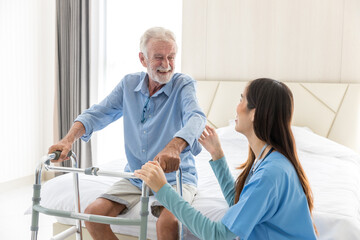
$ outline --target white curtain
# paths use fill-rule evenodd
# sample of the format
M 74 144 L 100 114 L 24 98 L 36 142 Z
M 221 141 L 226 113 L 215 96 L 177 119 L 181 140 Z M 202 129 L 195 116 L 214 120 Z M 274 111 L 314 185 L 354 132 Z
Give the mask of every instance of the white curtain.
M 0 150 L 1 154 L 0 161 L 1 166 L 0 183 L 27 178 L 32 180 L 31 175 L 33 175 L 37 164 L 45 153 L 52 142 L 53 134 L 53 113 L 54 87 L 54 53 L 55 39 L 54 35 L 55 23 L 55 5 L 53 1 L 41 0 L 13 0 L 11 1 L 0 1 L 0 89 Z

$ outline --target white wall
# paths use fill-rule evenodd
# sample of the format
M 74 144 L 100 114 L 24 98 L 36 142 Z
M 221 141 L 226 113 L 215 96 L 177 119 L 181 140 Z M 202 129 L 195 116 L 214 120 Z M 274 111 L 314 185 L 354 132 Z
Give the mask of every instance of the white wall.
M 0 122 L 0 131 L 1 135 L 0 150 L 1 154 L 0 161 L 2 168 L 0 176 L 0 183 L 32 175 L 41 156 L 45 154 L 53 139 L 54 68 L 55 52 L 55 1 L 41 0 L 14 0 L 10 1 L 0 0 L 0 28 L 2 32 L 0 36 L 0 104 L 1 113 Z
M 288 82 L 360 83 L 360 27 L 360 1 L 356 0 L 230 0 L 224 1 L 220 0 L 183 0 L 183 31 L 182 70 L 199 80 L 249 80 L 260 77 L 269 77 Z
M 332 84 L 326 87 L 335 88 L 336 94 L 327 94 L 329 99 L 341 96 L 339 105 L 333 116 L 321 115 L 324 123 L 329 122 L 333 129 L 325 136 L 359 152 L 360 132 L 359 118 L 360 114 L 360 4 L 360 0 L 224 0 L 183 0 L 183 26 L 182 71 L 193 76 L 196 80 L 223 81 L 247 81 L 261 77 L 268 77 L 287 82 L 300 82 L 305 84 L 310 82 L 331 83 L 350 83 L 345 91 Z M 207 89 L 207 99 L 211 94 L 211 90 Z

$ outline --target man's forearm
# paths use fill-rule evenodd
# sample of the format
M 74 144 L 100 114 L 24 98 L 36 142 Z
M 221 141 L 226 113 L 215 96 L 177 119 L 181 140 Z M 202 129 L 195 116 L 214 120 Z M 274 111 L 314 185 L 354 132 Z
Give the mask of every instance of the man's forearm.
M 176 150 L 178 153 L 179 155 L 188 145 L 188 144 L 184 139 L 177 137 L 174 138 L 170 141 L 166 147 L 172 149 Z
M 85 129 L 84 125 L 80 122 L 75 122 L 67 134 L 64 138 L 63 140 L 64 140 L 71 143 L 71 144 L 75 142 L 78 139 L 85 134 Z
M 61 154 L 58 160 L 59 161 L 61 162 L 68 159 L 67 155 L 70 150 L 71 150 L 72 144 L 86 132 L 85 129 L 84 125 L 80 122 L 75 122 L 65 137 L 58 142 L 58 143 L 53 145 L 49 148 L 48 153 L 51 153 L 55 151 L 60 150 Z

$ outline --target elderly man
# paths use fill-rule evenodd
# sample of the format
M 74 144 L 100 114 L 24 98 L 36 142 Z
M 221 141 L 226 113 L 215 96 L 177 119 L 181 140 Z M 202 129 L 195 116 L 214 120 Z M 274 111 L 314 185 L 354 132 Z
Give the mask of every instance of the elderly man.
M 94 131 L 99 130 L 123 116 L 124 127 L 125 149 L 128 162 L 124 170 L 133 172 L 149 161 L 153 160 L 158 161 L 166 174 L 167 180 L 171 185 L 176 185 L 175 172 L 181 165 L 183 173 L 183 196 L 185 200 L 191 203 L 196 192 L 197 174 L 195 167 L 194 156 L 200 152 L 201 146 L 197 140 L 200 136 L 205 126 L 206 119 L 197 102 L 195 88 L 195 81 L 189 76 L 174 72 L 177 49 L 174 34 L 167 29 L 156 27 L 147 30 L 141 37 L 139 59 L 143 66 L 147 68 L 147 73 L 142 72 L 126 75 L 109 95 L 104 100 L 88 109 L 78 116 L 68 134 L 58 143 L 49 148 L 49 152 L 56 150 L 62 151 L 59 161 L 66 160 L 66 153 L 70 150 L 73 143 L 79 138 L 87 142 Z M 140 199 L 142 182 L 137 179 L 123 179 L 116 183 L 105 193 L 98 198 L 86 208 L 85 213 L 112 216 L 116 216 L 132 208 Z M 156 227 L 158 239 L 177 239 L 178 233 L 178 225 L 177 220 L 172 213 L 155 201 L 151 206 L 151 213 L 158 218 Z M 94 239 L 104 240 L 117 239 L 109 225 L 85 222 L 87 228 Z

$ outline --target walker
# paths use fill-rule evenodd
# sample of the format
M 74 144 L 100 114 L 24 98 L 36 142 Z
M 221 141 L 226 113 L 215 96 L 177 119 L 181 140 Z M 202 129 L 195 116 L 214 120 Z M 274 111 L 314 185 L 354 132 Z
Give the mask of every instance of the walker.
M 147 230 L 149 194 L 149 187 L 144 184 L 142 186 L 140 219 L 127 219 L 119 217 L 111 217 L 80 213 L 80 205 L 79 184 L 78 173 L 82 173 L 87 175 L 100 176 L 107 176 L 125 178 L 136 178 L 132 172 L 119 172 L 103 171 L 96 167 L 81 169 L 77 167 L 77 158 L 74 152 L 70 151 L 68 156 L 72 162 L 72 168 L 66 167 L 59 167 L 51 165 L 50 166 L 51 160 L 57 160 L 60 156 L 60 150 L 45 156 L 36 169 L 35 174 L 35 183 L 33 186 L 33 197 L 31 229 L 31 240 L 37 240 L 38 228 L 39 213 L 55 216 L 76 219 L 76 225 L 52 237 L 51 240 L 59 240 L 64 239 L 75 233 L 77 240 L 82 240 L 82 235 L 81 220 L 99 223 L 121 225 L 138 225 L 140 228 L 139 240 L 146 240 Z M 75 212 L 65 211 L 46 208 L 40 205 L 41 177 L 41 173 L 44 166 L 47 171 L 64 172 L 72 172 L 75 192 Z M 182 178 L 181 167 L 176 173 L 177 191 L 182 197 Z M 182 225 L 179 221 L 179 239 L 182 239 Z

